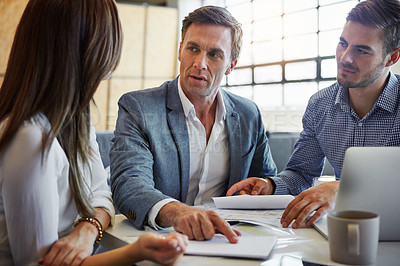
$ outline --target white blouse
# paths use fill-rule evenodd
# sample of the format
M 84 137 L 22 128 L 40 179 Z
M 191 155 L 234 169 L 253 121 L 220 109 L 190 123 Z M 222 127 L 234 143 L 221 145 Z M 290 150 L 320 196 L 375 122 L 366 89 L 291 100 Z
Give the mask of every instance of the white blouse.
M 22 125 L 13 139 L 0 155 L 0 265 L 37 265 L 37 261 L 45 255 L 55 241 L 71 232 L 74 222 L 79 217 L 69 187 L 69 164 L 65 153 L 56 139 L 52 143 L 49 150 L 42 159 L 41 147 L 43 131 L 49 128 L 50 124 L 45 116 L 39 114 Z M 89 196 L 90 202 L 93 207 L 100 207 L 110 214 L 113 222 L 114 216 L 114 210 L 110 192 L 95 136 L 95 130 L 91 126 L 90 135 L 90 145 L 93 151 L 89 164 L 90 169 L 85 169 L 83 174 Z M 0 135 L 3 129 L 0 123 Z

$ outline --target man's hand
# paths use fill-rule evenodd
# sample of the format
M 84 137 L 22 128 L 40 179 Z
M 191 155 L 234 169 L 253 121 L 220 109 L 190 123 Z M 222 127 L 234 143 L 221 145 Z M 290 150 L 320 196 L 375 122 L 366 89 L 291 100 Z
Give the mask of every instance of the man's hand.
M 305 225 L 310 225 L 318 220 L 325 214 L 332 210 L 333 210 L 339 186 L 339 181 L 330 182 L 324 183 L 308 189 L 299 194 L 295 199 L 290 202 L 283 214 L 281 219 L 281 223 L 284 228 L 288 227 L 294 219 L 295 221 L 291 227 L 295 229 L 299 227 L 307 218 L 313 211 L 315 211 L 314 215 L 306 221 Z
M 190 240 L 201 240 L 210 239 L 217 233 L 221 233 L 226 236 L 230 243 L 238 243 L 238 236 L 241 235 L 239 231 L 232 229 L 230 225 L 224 220 L 214 211 L 210 210 L 198 209 L 179 202 L 171 202 L 162 207 L 156 219 L 157 224 L 164 226 L 173 226 L 175 230 L 188 236 Z
M 230 196 L 237 192 L 238 192 L 239 195 L 246 195 L 244 194 L 253 195 L 269 195 L 273 193 L 274 186 L 273 185 L 269 179 L 265 179 L 253 177 L 249 177 L 235 184 L 227 191 L 226 196 Z

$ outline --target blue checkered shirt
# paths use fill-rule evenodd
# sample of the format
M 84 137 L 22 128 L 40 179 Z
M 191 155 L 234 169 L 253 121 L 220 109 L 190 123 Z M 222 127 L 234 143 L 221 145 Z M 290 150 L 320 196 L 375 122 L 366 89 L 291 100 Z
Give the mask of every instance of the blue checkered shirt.
M 348 89 L 344 88 L 337 83 L 314 94 L 310 99 L 303 118 L 303 130 L 295 146 L 294 151 L 284 171 L 272 178 L 276 185 L 275 194 L 288 194 L 297 195 L 306 189 L 312 186 L 314 178 L 320 176 L 323 170 L 325 157 L 333 167 L 337 181 L 339 181 L 346 149 L 353 146 L 400 146 L 400 97 L 399 92 L 400 76 L 390 73 L 389 81 L 373 107 L 361 120 L 351 107 Z

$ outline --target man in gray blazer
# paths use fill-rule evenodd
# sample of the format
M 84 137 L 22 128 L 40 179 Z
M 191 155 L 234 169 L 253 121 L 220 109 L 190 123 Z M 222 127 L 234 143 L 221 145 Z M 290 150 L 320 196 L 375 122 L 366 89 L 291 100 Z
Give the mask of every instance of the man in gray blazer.
M 140 229 L 146 224 L 156 228 L 173 226 L 176 231 L 184 233 L 191 239 L 202 240 L 211 238 L 216 232 L 222 233 L 233 243 L 238 241 L 237 237 L 239 233 L 213 211 L 190 207 L 208 202 L 214 196 L 223 196 L 232 184 L 249 177 L 265 178 L 276 175 L 276 167 L 272 158 L 260 112 L 253 102 L 220 89 L 220 84 L 223 77 L 231 72 L 236 65 L 241 45 L 242 31 L 239 24 L 225 8 L 208 6 L 200 8 L 189 14 L 183 21 L 182 34 L 182 41 L 179 48 L 180 74 L 175 80 L 166 82 L 159 87 L 145 90 L 135 91 L 123 95 L 119 101 L 119 111 L 113 144 L 110 152 L 111 166 L 111 181 L 114 201 L 118 209 Z

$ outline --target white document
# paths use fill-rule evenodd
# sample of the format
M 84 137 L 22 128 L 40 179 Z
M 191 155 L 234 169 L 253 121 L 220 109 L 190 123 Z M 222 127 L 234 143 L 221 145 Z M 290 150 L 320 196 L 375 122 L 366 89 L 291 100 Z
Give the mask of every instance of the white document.
M 193 255 L 215 256 L 226 257 L 238 257 L 242 258 L 263 259 L 267 259 L 277 240 L 277 237 L 271 236 L 254 236 L 248 235 L 239 237 L 239 241 L 235 244 L 231 244 L 224 235 L 216 234 L 211 240 L 201 241 L 189 241 L 189 244 L 184 254 Z
M 214 202 L 217 208 L 234 209 L 285 209 L 288 204 L 295 198 L 291 195 L 259 195 L 255 196 L 249 195 L 237 195 L 239 196 L 217 197 L 213 197 Z

